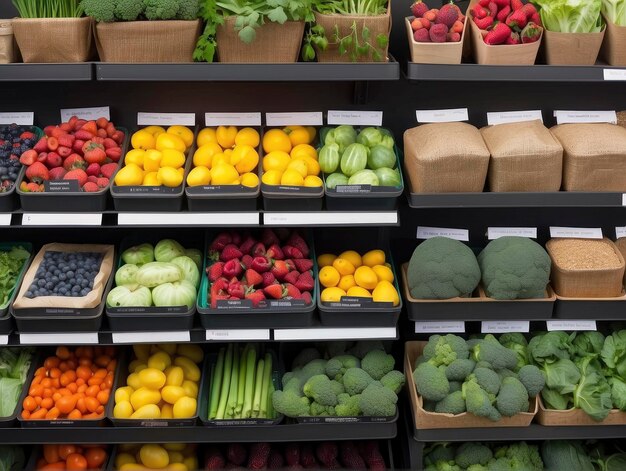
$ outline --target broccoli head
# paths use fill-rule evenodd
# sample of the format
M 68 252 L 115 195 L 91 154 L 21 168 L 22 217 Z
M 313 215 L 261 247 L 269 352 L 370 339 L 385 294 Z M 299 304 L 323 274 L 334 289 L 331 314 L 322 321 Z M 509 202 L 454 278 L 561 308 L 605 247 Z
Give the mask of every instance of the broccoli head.
M 425 468 L 425 471 L 464 471 L 459 466 L 452 461 L 437 461 L 436 463 Z
M 499 370 L 505 368 L 513 370 L 517 364 L 517 357 L 514 352 L 496 342 L 492 342 L 487 340 L 483 340 L 472 347 L 472 359 L 478 362 L 485 361 L 491 364 L 495 370 Z
M 551 259 L 543 247 L 530 239 L 523 237 L 506 236 L 491 241 L 479 255 L 478 260 L 482 274 L 482 282 L 486 293 L 490 298 L 507 300 L 516 299 L 541 298 L 545 297 L 545 290 L 549 280 L 551 265 Z
M 329 378 L 334 379 L 339 381 L 342 379 L 343 375 L 347 369 L 352 368 L 360 368 L 360 360 L 354 356 L 350 355 L 340 355 L 332 358 L 326 362 L 325 373 Z
M 458 336 L 451 334 L 444 335 L 446 336 L 434 335 L 430 337 L 428 343 L 424 346 L 423 355 L 426 360 L 435 366 L 446 365 L 450 365 L 454 360 L 461 359 L 465 359 L 469 358 L 469 349 L 465 340 Z
M 467 468 L 466 471 L 489 471 L 489 468 L 486 466 L 475 464 L 476 465 L 472 465 Z
M 439 368 L 427 362 L 421 364 L 414 370 L 413 375 L 416 386 L 418 392 L 424 399 L 438 402 L 444 399 L 449 393 L 450 387 L 449 382 L 445 374 L 445 370 L 443 368 Z
M 180 4 L 179 9 L 177 15 L 177 19 L 184 20 L 194 20 L 198 18 L 200 8 L 199 4 L 199 0 L 179 0 Z
M 477 260 L 471 249 L 461 242 L 444 237 L 434 237 L 423 242 L 415 249 L 411 257 L 407 271 L 408 284 L 411 296 L 417 299 L 446 299 L 469 296 L 479 284 L 481 274 Z
M 494 371 L 490 369 L 484 368 L 476 368 L 473 372 L 468 378 L 468 380 L 473 380 L 477 382 L 484 390 L 491 394 L 497 394 L 500 388 L 501 384 L 500 376 Z
M 338 403 L 335 409 L 337 416 L 342 417 L 355 417 L 361 415 L 361 410 L 359 405 L 360 401 L 360 394 L 352 396 L 346 393 L 338 395 Z
M 423 409 L 428 412 L 435 412 L 437 402 L 433 401 L 423 400 Z
M 378 350 L 385 351 L 385 348 L 382 342 L 378 340 L 363 340 L 355 343 L 348 351 L 348 353 L 355 356 L 360 359 L 363 359 L 367 353 L 374 350 Z
M 335 380 L 331 380 L 330 382 L 330 386 L 333 392 L 337 395 L 344 393 L 345 393 L 345 389 L 344 385 L 340 382 Z
M 325 373 L 326 360 L 320 359 L 316 359 L 309 362 L 302 367 L 300 374 L 301 378 L 305 381 L 313 376 L 318 375 L 324 375 Z
M 489 447 L 480 443 L 472 442 L 465 442 L 456 450 L 455 460 L 457 464 L 463 468 L 467 468 L 472 465 L 487 465 L 494 455 Z
M 436 442 L 431 445 L 424 448 L 424 464 L 429 465 L 434 464 L 438 461 L 454 461 L 456 446 L 449 442 Z
M 463 383 L 462 390 L 463 397 L 465 398 L 467 412 L 471 413 L 479 417 L 486 417 L 493 421 L 497 421 L 501 419 L 501 414 L 492 404 L 489 394 L 484 390 L 474 381 L 468 381 Z
M 529 408 L 529 398 L 527 390 L 521 382 L 517 379 L 509 376 L 502 381 L 502 385 L 498 394 L 496 404 L 498 410 L 503 416 L 510 417 L 522 412 L 527 412 Z
M 462 382 L 458 381 L 449 381 L 450 393 L 450 394 L 457 391 L 461 391 L 462 387 Z
M 145 15 L 148 20 L 171 20 L 176 18 L 180 7 L 180 0 L 143 0 L 145 7 Z
M 395 360 L 393 356 L 383 351 L 378 350 L 374 350 L 367 353 L 361 362 L 361 368 L 367 372 L 374 380 L 380 380 L 384 375 L 393 370 L 395 364 Z
M 295 357 L 292 363 L 292 370 L 304 367 L 308 363 L 314 360 L 320 359 L 321 355 L 319 350 L 313 347 L 308 347 L 300 351 Z
M 438 402 L 435 407 L 435 413 L 442 413 L 451 414 L 455 415 L 460 414 L 466 411 L 466 407 L 465 400 L 463 397 L 462 391 L 459 390 L 451 393 L 442 400 Z
M 360 393 L 374 380 L 369 374 L 362 369 L 358 368 L 349 368 L 344 374 L 342 379 L 345 390 L 348 394 L 352 396 Z
M 396 395 L 400 392 L 405 383 L 405 377 L 404 373 L 396 370 L 392 370 L 383 376 L 380 380 L 383 385 L 384 386 L 392 390 Z
M 536 445 L 529 445 L 525 442 L 516 442 L 509 445 L 501 447 L 495 450 L 494 456 L 497 460 L 508 464 L 508 468 L 501 469 L 513 470 L 534 471 L 541 471 L 545 468 L 540 454 L 539 449 Z M 563 462 L 558 464 L 562 466 Z
M 142 1 L 132 0 L 115 0 L 115 16 L 117 20 L 130 21 L 134 21 L 138 19 L 144 12 L 145 6 Z
M 97 22 L 113 22 L 116 20 L 115 11 L 115 2 L 112 0 L 82 0 L 81 4 L 87 16 L 92 17 Z
M 379 381 L 374 381 L 361 393 L 359 401 L 359 406 L 364 416 L 379 417 L 387 417 L 395 415 L 396 411 L 396 404 L 399 397 L 389 389 L 384 387 Z
M 304 384 L 303 389 L 304 394 L 309 398 L 323 406 L 334 406 L 338 403 L 336 394 L 331 381 L 326 375 L 314 375 Z
M 456 359 L 446 367 L 446 375 L 449 381 L 464 381 L 474 370 L 476 364 L 473 360 L 469 359 Z
M 539 368 L 534 365 L 524 365 L 518 372 L 519 379 L 526 389 L 530 397 L 534 397 L 539 394 L 545 385 L 545 378 Z
M 297 417 L 308 416 L 310 413 L 309 399 L 298 395 L 292 392 L 278 390 L 280 391 L 274 391 L 272 395 L 272 403 L 275 411 L 283 414 L 288 417 Z
M 336 415 L 335 408 L 332 406 L 324 406 L 315 401 L 310 404 L 310 416 L 332 416 Z

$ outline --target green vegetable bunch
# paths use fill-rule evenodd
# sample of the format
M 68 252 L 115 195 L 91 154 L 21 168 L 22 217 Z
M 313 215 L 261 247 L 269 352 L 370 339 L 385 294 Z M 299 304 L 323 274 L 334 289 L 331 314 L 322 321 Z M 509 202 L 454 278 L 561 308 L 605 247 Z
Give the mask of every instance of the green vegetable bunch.
M 544 471 L 544 464 L 537 445 L 529 445 L 525 442 L 510 443 L 504 446 L 494 444 L 475 442 L 469 442 L 459 445 L 450 443 L 441 442 L 430 445 L 424 449 L 424 459 L 425 471 L 498 471 L 507 470 L 530 471 Z
M 0 350 L 0 417 L 7 417 L 12 415 L 16 407 L 24 384 L 26 380 L 27 373 L 31 363 L 33 349 L 27 348 L 4 348 Z
M 9 251 L 0 251 L 0 308 L 5 308 L 8 304 L 13 291 L 16 287 L 17 280 L 25 262 L 29 259 L 31 253 L 19 246 L 14 246 Z
M 0 445 L 0 470 L 5 471 L 19 471 L 25 469 L 26 463 L 26 459 L 23 447 L 12 445 Z
M 11 0 L 21 18 L 77 18 L 83 16 L 83 9 L 80 0 Z
M 601 15 L 602 4 L 603 0 L 533 0 L 533 3 L 538 7 L 542 22 L 544 26 L 548 31 L 568 33 L 587 33 L 600 32 L 603 27 L 603 23 Z
M 606 19 L 610 22 L 619 26 L 626 26 L 626 0 L 602 0 L 602 12 Z
M 94 18 L 98 22 L 109 22 L 146 20 L 193 20 L 198 18 L 199 12 L 199 0 L 81 0 L 81 6 L 87 15 Z

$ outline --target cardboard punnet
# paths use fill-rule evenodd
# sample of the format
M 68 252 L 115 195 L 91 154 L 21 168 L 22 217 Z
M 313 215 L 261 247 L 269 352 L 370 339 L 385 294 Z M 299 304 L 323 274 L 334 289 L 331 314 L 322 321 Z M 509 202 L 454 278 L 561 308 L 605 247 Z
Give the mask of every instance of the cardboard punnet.
M 564 33 L 545 30 L 543 38 L 543 47 L 547 65 L 592 65 L 596 62 L 605 34 L 606 27 L 601 32 L 595 33 Z
M 595 421 L 581 409 L 555 410 L 546 408 L 539 396 L 539 410 L 537 414 L 537 422 L 542 425 L 547 426 L 577 426 L 610 425 L 622 425 L 626 424 L 626 412 L 616 409 L 612 409 L 604 421 Z
M 415 41 L 410 23 L 415 17 L 406 17 L 405 22 L 412 62 L 416 63 L 433 64 L 460 64 L 462 59 L 463 51 L 463 45 L 465 40 L 467 28 L 467 24 L 470 20 L 466 18 L 460 41 L 456 42 L 434 43 L 423 43 Z

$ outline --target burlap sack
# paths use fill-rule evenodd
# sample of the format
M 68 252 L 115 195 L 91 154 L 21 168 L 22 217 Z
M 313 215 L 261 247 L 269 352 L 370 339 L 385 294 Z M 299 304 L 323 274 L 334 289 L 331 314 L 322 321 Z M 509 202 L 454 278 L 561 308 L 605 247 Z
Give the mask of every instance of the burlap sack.
M 540 120 L 526 122 L 510 123 L 486 127 L 480 131 L 491 156 L 488 174 L 489 189 L 493 192 L 552 192 L 559 191 L 561 185 L 563 148 Z
M 239 37 L 235 27 L 236 17 L 227 17 L 223 25 L 218 26 L 216 35 L 218 59 L 224 63 L 297 63 L 304 31 L 305 22 L 288 21 L 283 24 L 268 22 L 256 29 L 256 36 L 254 41 L 249 44 L 243 42 Z
M 404 134 L 405 170 L 409 180 L 412 192 L 417 193 L 478 192 L 483 191 L 487 174 L 490 154 L 478 129 L 469 124 L 458 122 L 440 123 L 426 124 L 407 130 Z
M 84 62 L 90 59 L 92 52 L 92 19 L 88 17 L 82 18 L 15 18 L 12 23 L 14 34 L 24 62 L 29 63 L 63 63 Z
M 201 28 L 200 20 L 187 21 L 179 20 L 169 20 L 167 21 L 139 21 L 108 23 L 96 23 L 94 32 L 97 49 L 102 62 L 142 63 L 168 63 L 193 62 L 193 53 Z
M 17 61 L 17 48 L 16 48 L 11 20 L 0 20 L 0 63 L 12 63 Z
M 42 308 L 96 308 L 102 301 L 105 288 L 113 269 L 114 261 L 114 246 L 110 245 L 80 244 L 70 244 L 52 243 L 43 246 L 34 259 L 25 275 L 19 292 L 13 305 L 13 309 Z M 103 257 L 99 272 L 94 279 L 92 291 L 86 297 L 46 296 L 28 299 L 24 295 L 28 290 L 43 259 L 45 253 L 50 251 L 65 252 L 91 252 L 102 253 Z
M 566 191 L 587 191 L 626 192 L 626 129 L 617 125 L 602 123 L 578 123 L 558 125 L 551 128 L 551 132 L 561 144 L 564 150 L 563 159 L 563 179 L 562 188 Z

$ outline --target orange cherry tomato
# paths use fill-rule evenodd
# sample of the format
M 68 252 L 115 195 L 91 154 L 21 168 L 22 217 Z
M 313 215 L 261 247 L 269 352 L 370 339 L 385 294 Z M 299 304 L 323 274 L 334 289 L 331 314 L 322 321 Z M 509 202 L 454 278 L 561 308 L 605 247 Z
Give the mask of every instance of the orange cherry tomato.
M 56 401 L 55 406 L 59 409 L 61 413 L 65 414 L 69 414 L 73 410 L 75 409 L 78 398 L 72 395 L 67 396 L 63 396 L 58 400 Z
M 99 385 L 92 385 L 94 386 L 89 386 L 85 392 L 85 395 L 89 397 L 96 397 L 99 392 L 100 392 L 100 388 Z
M 43 445 L 43 456 L 48 464 L 59 462 L 60 458 L 58 451 L 58 445 L 45 444 L 47 445 Z
M 85 366 L 80 366 L 76 369 L 76 373 L 78 377 L 79 378 L 86 382 L 87 381 L 91 378 L 92 374 L 92 372 L 90 368 Z
M 66 463 L 62 461 L 59 461 L 59 462 L 47 464 L 40 468 L 38 468 L 42 471 L 51 471 L 62 470 L 66 470 Z
M 55 351 L 56 356 L 63 360 L 65 360 L 69 359 L 71 355 L 70 351 L 67 347 L 63 346 L 59 346 L 58 348 L 57 346 L 56 353 Z
M 54 403 L 52 397 L 47 397 L 42 400 L 41 405 L 42 408 L 49 409 L 53 407 Z
M 86 470 L 88 465 L 87 460 L 85 457 L 77 453 L 75 453 L 68 456 L 66 460 L 66 469 L 69 471 L 79 471 Z
M 48 411 L 46 408 L 41 408 L 36 411 L 31 413 L 31 414 L 29 418 L 31 420 L 39 420 L 44 419 Z
M 61 370 L 57 367 L 58 368 L 51 368 L 49 372 L 49 377 L 54 379 L 55 378 L 60 378 L 61 374 L 62 374 Z
M 96 412 L 100 405 L 101 405 L 99 401 L 94 397 L 89 396 L 85 398 L 85 405 L 88 411 L 94 413 L 92 412 Z
M 27 410 L 23 410 L 21 414 L 22 419 L 27 420 L 29 420 L 31 415 L 31 412 Z
M 107 404 L 110 396 L 109 392 L 105 391 L 100 391 L 97 395 L 96 397 L 100 404 L 105 405 Z
M 45 359 L 44 364 L 44 368 L 49 369 L 54 368 L 58 368 L 59 365 L 61 361 L 59 357 L 54 356 L 52 356 Z
M 26 396 L 24 400 L 22 406 L 23 404 L 23 409 L 30 412 L 34 411 L 37 407 L 37 404 L 34 398 L 30 396 Z
M 82 414 L 79 409 L 74 409 L 67 415 L 68 419 L 77 420 L 83 419 L 82 418 Z
M 87 463 L 88 468 L 94 470 L 100 469 L 106 461 L 107 455 L 106 451 L 99 447 L 94 447 L 96 448 L 91 448 L 86 451 L 85 456 Z
M 59 409 L 55 407 L 52 407 L 47 413 L 45 417 L 48 420 L 54 420 L 60 417 L 61 413 Z
M 72 445 L 66 445 L 68 444 L 64 445 L 59 445 L 58 448 L 59 457 L 64 460 L 66 460 L 71 454 L 76 453 L 76 446 Z

